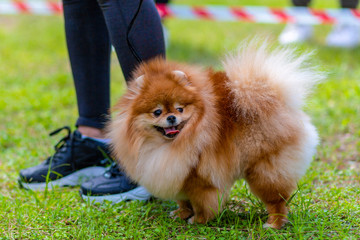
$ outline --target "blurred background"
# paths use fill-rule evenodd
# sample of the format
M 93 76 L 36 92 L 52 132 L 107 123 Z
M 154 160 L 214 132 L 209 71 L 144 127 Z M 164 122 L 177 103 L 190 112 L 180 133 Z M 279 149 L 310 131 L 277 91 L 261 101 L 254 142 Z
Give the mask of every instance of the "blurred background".
M 53 151 L 52 147 L 57 140 L 49 141 L 48 132 L 67 123 L 74 126 L 77 117 L 76 98 L 65 42 L 63 18 L 61 14 L 48 16 L 28 14 L 14 15 L 0 14 L 0 215 L 4 220 L 0 227 L 8 238 L 21 238 L 21 229 L 25 232 L 31 230 L 31 215 L 40 212 L 49 218 L 51 214 L 36 200 L 50 197 L 19 190 L 16 180 L 19 170 L 38 164 Z M 316 158 L 304 182 L 307 186 L 303 192 L 310 194 L 309 199 L 314 197 L 319 201 L 311 200 L 314 207 L 309 213 L 308 223 L 312 226 L 311 230 L 318 232 L 316 218 L 327 219 L 327 214 L 322 210 L 327 209 L 340 225 L 335 225 L 341 230 L 345 224 L 355 231 L 359 225 L 350 217 L 359 212 L 360 132 L 360 47 L 344 48 L 326 46 L 326 37 L 332 29 L 332 25 L 315 25 L 312 38 L 301 43 L 290 45 L 296 47 L 299 53 L 314 52 L 310 63 L 328 75 L 326 81 L 320 85 L 310 98 L 305 110 L 311 115 L 321 137 L 321 141 Z M 163 22 L 167 34 L 167 57 L 171 59 L 221 69 L 221 59 L 227 52 L 235 50 L 242 41 L 256 36 L 267 39 L 276 46 L 280 35 L 286 25 L 243 22 L 234 22 L 202 20 L 187 20 L 167 17 Z M 289 0 L 174 0 L 170 4 L 195 5 L 255 6 L 263 6 L 280 8 L 292 6 Z M 112 57 L 111 85 L 112 105 L 121 96 L 126 86 L 115 53 Z M 69 214 L 55 221 L 68 218 L 71 214 L 67 206 L 54 199 L 64 198 L 74 208 L 81 208 L 76 191 L 64 190 L 49 201 L 50 208 L 60 211 L 61 206 Z M 316 9 L 339 8 L 338 0 L 314 0 L 311 6 Z M 241 190 L 243 183 L 239 182 L 234 188 L 233 196 L 248 196 Z M 52 229 L 51 222 L 37 222 L 45 232 Z M 92 224 L 87 222 L 74 227 L 78 230 Z M 69 236 L 77 236 L 71 229 L 64 226 Z M 245 209 L 249 208 L 251 201 L 245 201 Z M 20 213 L 13 210 L 15 205 L 20 207 Z M 41 237 L 42 230 L 36 228 Z M 164 236 L 169 239 L 175 235 Z M 297 211 L 303 210 L 294 206 Z M 146 238 L 146 234 L 139 237 Z M 28 204 L 30 198 L 32 204 Z M 106 232 L 103 228 L 100 232 Z

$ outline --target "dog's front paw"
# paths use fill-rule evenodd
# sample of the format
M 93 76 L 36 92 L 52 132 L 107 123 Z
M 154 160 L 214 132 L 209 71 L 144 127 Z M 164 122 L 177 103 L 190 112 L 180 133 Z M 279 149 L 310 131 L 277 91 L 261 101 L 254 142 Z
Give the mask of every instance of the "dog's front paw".
M 189 220 L 188 218 L 188 223 L 191 224 L 197 223 L 199 224 L 203 224 L 207 223 L 207 221 L 204 217 L 200 216 L 195 216 L 191 217 Z
M 275 228 L 271 225 L 273 224 L 266 223 L 264 225 L 263 223 L 263 228 L 266 228 L 264 229 L 269 228 Z
M 171 212 L 170 213 L 170 217 L 174 219 L 179 218 L 183 219 L 184 220 L 185 220 L 192 216 L 193 215 L 193 211 L 190 209 L 178 208 L 180 209 L 175 210 Z
M 171 211 L 169 215 L 171 218 L 176 218 L 179 216 L 176 214 L 177 210 L 173 210 L 175 211 Z
M 274 220 L 271 218 L 269 218 L 267 222 L 264 225 L 263 223 L 263 228 L 268 228 L 281 229 L 288 221 L 289 220 L 285 217 L 280 217 Z

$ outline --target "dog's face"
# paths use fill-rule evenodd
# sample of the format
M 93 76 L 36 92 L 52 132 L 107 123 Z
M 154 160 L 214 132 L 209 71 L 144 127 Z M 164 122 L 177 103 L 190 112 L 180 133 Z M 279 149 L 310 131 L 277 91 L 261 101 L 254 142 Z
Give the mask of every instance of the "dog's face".
M 160 104 L 157 107 L 153 109 L 151 118 L 150 122 L 157 131 L 166 138 L 171 139 L 175 138 L 181 131 L 191 117 L 192 113 L 190 105 L 186 105 L 179 103 L 175 102 L 171 104 L 158 103 Z
M 198 117 L 201 106 L 199 99 L 194 88 L 184 72 L 178 71 L 172 71 L 171 73 L 142 75 L 135 80 L 138 88 L 141 89 L 139 96 L 135 100 L 132 106 L 132 121 L 135 127 L 147 136 L 158 137 L 171 141 L 175 139 L 185 131 L 190 128 L 189 124 L 191 119 Z

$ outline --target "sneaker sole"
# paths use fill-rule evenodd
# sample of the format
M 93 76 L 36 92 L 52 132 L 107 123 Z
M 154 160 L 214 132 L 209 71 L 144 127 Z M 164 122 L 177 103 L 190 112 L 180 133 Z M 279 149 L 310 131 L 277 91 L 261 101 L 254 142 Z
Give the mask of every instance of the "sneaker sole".
M 21 181 L 21 179 L 18 180 L 20 186 L 28 190 L 43 190 L 47 187 L 49 189 L 51 189 L 56 186 L 59 187 L 70 187 L 77 186 L 86 181 L 92 178 L 102 175 L 106 169 L 105 167 L 95 166 L 97 167 L 90 167 L 79 170 L 73 173 L 61 178 L 56 180 L 50 181 L 47 184 L 46 182 L 40 183 L 28 183 Z
M 81 196 L 84 201 L 87 201 L 91 203 L 103 203 L 105 200 L 110 202 L 114 204 L 124 201 L 131 200 L 136 200 L 145 201 L 150 199 L 151 195 L 143 186 L 139 186 L 139 187 L 124 193 L 108 195 L 100 196 L 91 196 L 85 195 L 81 193 Z

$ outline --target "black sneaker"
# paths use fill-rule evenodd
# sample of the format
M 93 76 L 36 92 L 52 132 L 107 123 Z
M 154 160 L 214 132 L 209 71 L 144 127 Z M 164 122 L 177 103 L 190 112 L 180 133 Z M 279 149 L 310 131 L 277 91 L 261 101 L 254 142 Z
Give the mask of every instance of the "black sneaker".
M 111 160 L 106 157 L 109 152 L 108 147 L 103 143 L 87 138 L 83 138 L 80 132 L 76 130 L 72 134 L 70 128 L 67 126 L 56 130 L 49 135 L 52 136 L 63 130 L 67 130 L 68 134 L 55 145 L 55 154 L 47 159 L 39 165 L 29 168 L 21 170 L 19 179 L 18 179 L 20 186 L 26 189 L 37 190 L 44 190 L 47 184 L 49 189 L 54 186 L 58 186 L 62 187 L 67 186 L 76 186 L 89 179 L 99 176 L 106 170 L 105 166 L 109 164 Z
M 100 203 L 106 200 L 115 203 L 128 200 L 139 200 L 144 201 L 149 199 L 151 195 L 144 187 L 136 185 L 135 183 L 132 183 L 130 179 L 126 176 L 124 172 L 120 170 L 119 166 L 114 162 L 108 170 L 101 176 L 92 179 L 82 184 L 80 190 L 81 197 L 86 201 L 93 203 Z

